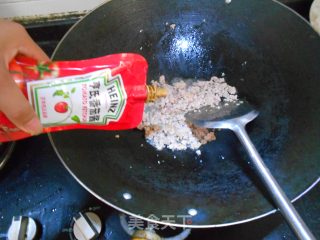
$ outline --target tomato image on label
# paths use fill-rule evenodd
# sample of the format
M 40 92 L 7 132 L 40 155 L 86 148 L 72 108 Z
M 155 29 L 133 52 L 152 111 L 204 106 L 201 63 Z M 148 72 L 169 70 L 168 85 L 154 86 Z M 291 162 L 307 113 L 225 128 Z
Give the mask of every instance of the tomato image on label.
M 59 103 L 55 104 L 54 108 L 56 112 L 61 113 L 66 113 L 68 111 L 69 107 L 68 108 L 68 103 L 64 102 L 57 102 Z
M 23 91 L 25 91 L 25 87 L 24 74 L 22 69 L 20 65 L 15 62 L 11 62 L 9 67 L 10 69 L 10 73 L 12 77 L 15 81 L 19 88 Z
M 59 67 L 57 63 L 47 63 L 45 64 L 39 64 L 38 66 L 38 70 L 40 75 L 40 79 L 42 79 L 55 78 L 59 76 Z
M 31 79 L 46 79 L 55 78 L 59 76 L 60 70 L 58 64 L 54 62 L 44 62 L 46 63 L 40 62 L 34 62 L 34 65 L 29 66 L 25 66 L 23 67 L 23 71 L 25 75 L 26 78 Z

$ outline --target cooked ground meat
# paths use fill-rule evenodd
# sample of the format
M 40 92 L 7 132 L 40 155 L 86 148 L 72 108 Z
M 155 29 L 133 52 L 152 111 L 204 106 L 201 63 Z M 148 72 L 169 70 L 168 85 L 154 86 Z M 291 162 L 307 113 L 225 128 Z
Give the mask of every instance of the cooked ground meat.
M 237 93 L 235 87 L 230 86 L 225 82 L 224 78 L 212 77 L 209 81 L 201 80 L 195 81 L 179 79 L 174 79 L 172 86 L 167 84 L 163 76 L 157 81 L 153 81 L 153 84 L 161 87 L 165 87 L 168 91 L 168 97 L 160 99 L 153 103 L 146 104 L 142 123 L 139 128 L 145 130 L 145 137 L 149 143 L 159 150 L 166 148 L 173 150 L 185 150 L 188 148 L 196 150 L 202 145 L 215 140 L 214 132 L 208 129 L 199 128 L 186 122 L 184 115 L 189 111 L 197 109 L 206 106 L 215 106 L 223 100 L 225 102 L 231 102 L 237 100 Z

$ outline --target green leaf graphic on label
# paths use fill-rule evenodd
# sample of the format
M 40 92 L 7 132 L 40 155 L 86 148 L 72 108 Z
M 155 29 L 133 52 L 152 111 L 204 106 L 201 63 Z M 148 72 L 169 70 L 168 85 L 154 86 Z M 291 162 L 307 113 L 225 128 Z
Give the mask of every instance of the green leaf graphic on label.
M 71 117 L 72 120 L 78 123 L 80 123 L 80 118 L 76 115 L 75 115 Z
M 76 89 L 77 88 L 72 88 L 71 93 L 75 93 Z
M 65 94 L 64 97 L 65 98 L 69 98 L 69 94 Z
M 63 90 L 56 90 L 53 95 L 54 96 L 63 96 L 65 94 Z

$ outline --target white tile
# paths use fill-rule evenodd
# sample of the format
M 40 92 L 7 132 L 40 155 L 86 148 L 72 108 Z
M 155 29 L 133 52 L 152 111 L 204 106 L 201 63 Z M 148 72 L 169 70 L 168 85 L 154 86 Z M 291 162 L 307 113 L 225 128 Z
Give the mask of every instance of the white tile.
M 77 12 L 82 12 L 86 11 L 91 10 L 103 3 L 109 0 L 0 0 L 0 18 L 24 17 L 28 16 L 45 15 L 62 13 Z

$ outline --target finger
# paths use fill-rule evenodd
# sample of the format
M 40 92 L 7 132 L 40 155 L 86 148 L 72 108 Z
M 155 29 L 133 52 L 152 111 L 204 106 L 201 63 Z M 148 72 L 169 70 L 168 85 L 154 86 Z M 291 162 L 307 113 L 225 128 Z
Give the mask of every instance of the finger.
M 11 121 L 19 128 L 28 133 L 32 135 L 38 134 L 42 132 L 42 127 L 40 122 L 34 111 L 29 103 L 11 77 L 11 76 L 7 71 L 3 62 L 0 67 L 0 109 L 8 118 Z
M 25 36 L 23 42 L 19 48 L 18 49 L 18 53 L 24 55 L 28 56 L 35 59 L 39 61 L 50 61 L 49 57 L 45 54 L 43 50 L 37 45 L 27 33 L 24 29 L 25 33 L 23 33 L 27 36 Z
M 14 22 L 8 21 L 0 21 L 0 25 L 3 31 L 2 34 L 9 34 L 13 40 L 5 45 L 5 49 L 2 49 L 6 54 L 5 59 L 7 64 L 18 54 L 25 55 L 40 61 L 49 61 L 50 59 L 36 43 L 32 39 L 29 35 L 24 27 L 20 24 Z M 1 31 L 0 34 L 1 37 Z M 1 49 L 1 45 L 0 48 Z

